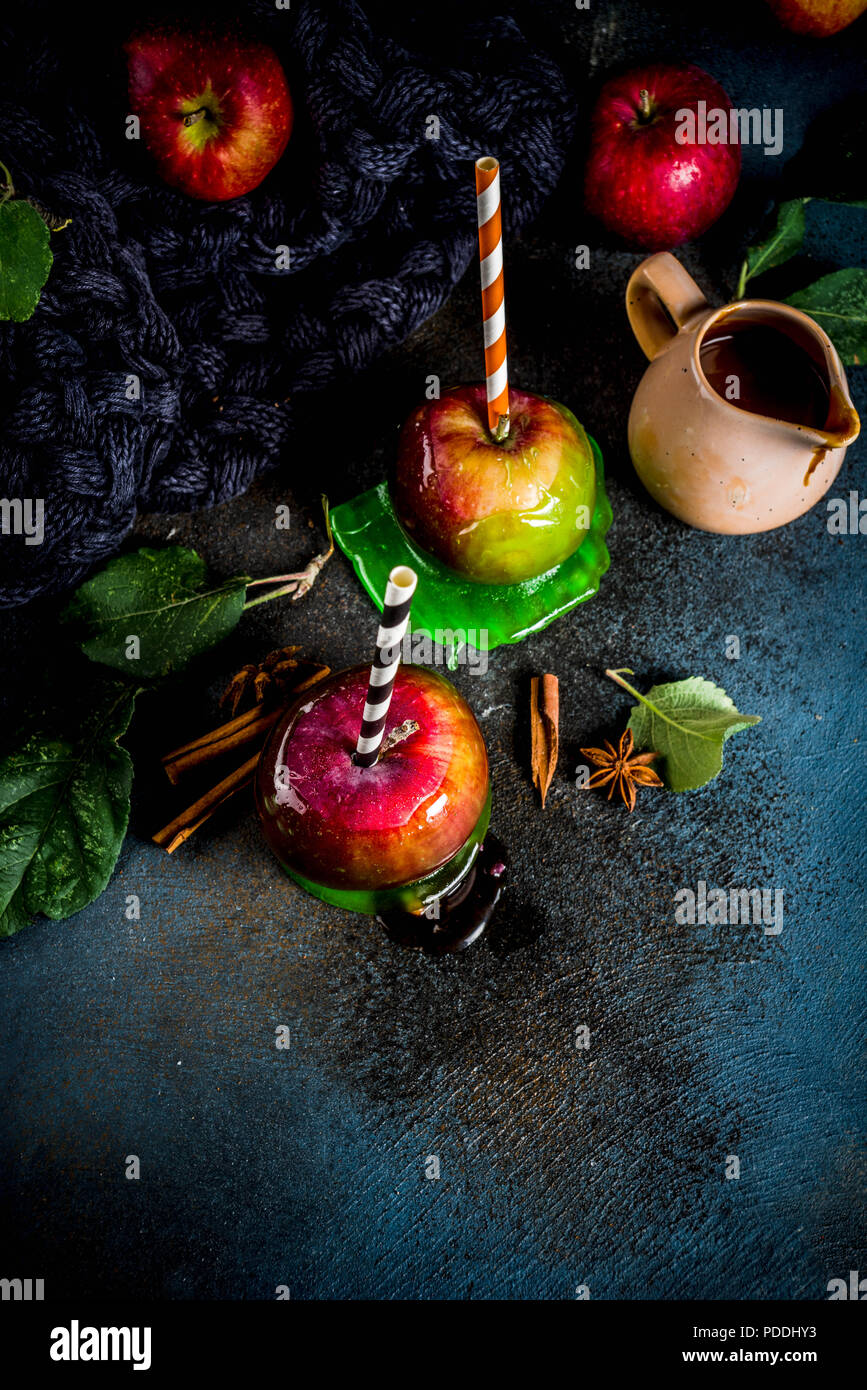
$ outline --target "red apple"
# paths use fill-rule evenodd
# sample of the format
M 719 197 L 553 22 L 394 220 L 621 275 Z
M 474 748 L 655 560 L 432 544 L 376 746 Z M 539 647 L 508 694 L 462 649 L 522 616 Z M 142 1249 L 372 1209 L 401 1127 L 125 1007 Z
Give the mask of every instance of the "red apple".
M 282 155 L 292 130 L 293 108 L 286 79 L 276 53 L 262 44 L 158 30 L 133 37 L 126 45 L 129 69 L 129 94 L 132 110 L 139 116 L 143 136 L 164 180 L 195 198 L 219 202 L 241 196 L 258 186 Z
M 779 21 L 787 28 L 797 33 L 823 37 L 835 34 L 855 21 L 867 8 L 867 0 L 767 0 Z
M 702 234 L 727 208 L 738 182 L 741 158 L 739 143 L 679 143 L 677 136 L 690 133 L 680 113 L 691 109 L 698 119 L 698 102 L 705 102 L 705 113 L 731 111 L 728 95 L 707 73 L 692 65 L 648 65 L 608 81 L 600 95 L 591 121 L 591 142 L 585 180 L 586 208 L 610 230 L 634 245 L 653 250 L 669 249 Z
M 559 565 L 580 546 L 589 529 L 595 505 L 595 467 L 589 439 L 570 410 L 544 397 L 510 389 L 510 428 L 507 437 L 499 443 L 488 429 L 485 386 L 458 386 L 418 408 L 404 423 L 391 495 L 400 522 L 419 546 L 468 578 L 489 584 L 510 584 L 533 578 Z
M 475 830 L 487 805 L 489 787 L 487 754 L 481 732 L 469 706 L 447 680 L 428 669 L 400 666 L 396 677 L 384 737 L 408 720 L 420 727 L 382 754 L 372 768 L 357 767 L 353 759 L 369 682 L 370 666 L 358 666 L 331 677 L 295 703 L 274 730 L 260 760 L 256 784 L 257 803 L 265 836 L 281 863 L 313 884 L 351 892 L 375 892 L 414 882 L 451 861 Z

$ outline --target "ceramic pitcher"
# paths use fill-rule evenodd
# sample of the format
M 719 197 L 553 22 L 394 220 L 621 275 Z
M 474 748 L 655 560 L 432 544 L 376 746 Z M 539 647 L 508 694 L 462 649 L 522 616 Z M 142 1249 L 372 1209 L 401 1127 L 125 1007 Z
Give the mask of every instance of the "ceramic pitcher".
M 808 315 L 791 306 L 769 300 L 741 300 L 713 310 L 694 281 L 674 256 L 665 252 L 648 257 L 632 274 L 625 294 L 630 325 L 650 363 L 633 399 L 628 426 L 630 454 L 639 477 L 657 502 L 687 524 L 716 533 L 753 533 L 781 526 L 807 511 L 826 493 L 841 467 L 847 446 L 859 435 L 859 425 L 838 353 L 824 331 Z M 828 413 L 821 427 L 757 413 L 718 393 L 709 382 L 702 367 L 702 345 L 708 334 L 742 331 L 746 324 L 777 330 L 764 338 L 772 344 L 780 333 L 807 353 L 827 387 Z

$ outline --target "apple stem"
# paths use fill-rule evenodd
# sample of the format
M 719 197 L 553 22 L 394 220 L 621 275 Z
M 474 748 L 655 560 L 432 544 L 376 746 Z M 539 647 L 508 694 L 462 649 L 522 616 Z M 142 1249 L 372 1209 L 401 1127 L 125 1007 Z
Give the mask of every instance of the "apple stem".
M 420 726 L 417 721 L 410 719 L 397 726 L 386 736 L 381 745 L 377 760 L 378 761 L 392 748 L 406 739 L 419 730 Z
M 210 115 L 208 108 L 203 106 L 191 112 L 187 113 L 183 116 L 183 126 L 190 127 L 197 123 L 205 117 Z
M 644 122 L 649 121 L 653 113 L 648 89 L 641 89 L 639 93 L 639 119 Z
M 494 438 L 497 443 L 501 443 L 508 437 L 510 428 L 510 418 L 508 414 L 499 416 L 497 426 L 494 432 Z
M 381 743 L 374 762 L 371 766 L 376 766 L 381 760 L 393 747 L 402 742 L 419 730 L 420 726 L 417 721 L 410 719 L 397 726 L 385 737 Z M 357 750 L 353 750 L 351 757 L 352 763 L 357 763 Z M 366 767 L 361 770 L 370 770 Z

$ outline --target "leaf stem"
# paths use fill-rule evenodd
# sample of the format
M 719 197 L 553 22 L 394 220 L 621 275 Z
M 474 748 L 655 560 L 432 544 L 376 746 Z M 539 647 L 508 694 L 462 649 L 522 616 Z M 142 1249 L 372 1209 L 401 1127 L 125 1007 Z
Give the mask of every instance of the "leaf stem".
M 11 175 L 6 165 L 0 159 L 0 168 L 4 176 L 5 191 L 0 199 L 0 205 L 16 195 Z
M 673 727 L 683 731 L 685 726 L 667 715 L 654 703 L 628 683 L 621 678 L 621 671 L 631 675 L 635 673 L 628 668 L 618 668 L 616 669 L 606 669 L 604 674 L 621 686 L 655 713 L 659 718 Z M 694 736 L 709 742 L 713 741 L 710 737 L 693 729 Z
M 296 577 L 292 582 L 285 585 L 268 593 L 247 601 L 242 608 L 244 612 L 263 603 L 282 597 L 295 591 L 298 581 Z M 258 582 L 274 582 L 269 580 Z
M 674 727 L 682 727 L 662 712 L 654 703 L 623 679 L 621 673 L 625 672 L 631 676 L 635 673 L 629 668 L 617 668 L 615 669 L 606 669 L 604 674 L 617 683 L 654 712 L 660 718 Z
M 741 266 L 735 297 L 736 301 L 743 298 L 748 276 L 748 259 L 745 258 Z
M 634 672 L 629 668 L 616 668 L 612 669 L 605 669 L 604 674 L 632 693 L 637 695 L 637 692 L 626 682 L 621 679 L 622 672 L 633 676 Z
M 247 588 L 259 585 L 275 583 L 283 586 L 269 593 L 247 601 L 244 605 L 244 611 L 265 602 L 291 594 L 296 599 L 303 597 L 311 588 L 319 573 L 334 551 L 334 543 L 331 525 L 328 498 L 323 494 L 321 499 L 324 513 L 325 527 L 329 544 L 327 550 L 315 556 L 301 572 L 269 577 L 248 581 Z
M 268 584 L 284 583 L 298 578 L 298 574 L 292 574 L 278 575 L 249 580 L 247 582 L 247 588 Z

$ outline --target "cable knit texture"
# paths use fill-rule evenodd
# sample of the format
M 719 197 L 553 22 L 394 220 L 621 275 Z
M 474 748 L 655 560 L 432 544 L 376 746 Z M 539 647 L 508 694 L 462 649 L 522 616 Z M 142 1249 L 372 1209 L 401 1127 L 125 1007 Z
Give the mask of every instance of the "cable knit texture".
M 230 203 L 207 205 L 164 186 L 140 142 L 125 140 L 125 32 L 115 35 L 109 61 L 120 68 L 120 82 L 95 95 L 93 75 L 69 64 L 51 27 L 6 33 L 0 55 L 0 155 L 10 167 L 17 189 L 73 222 L 51 237 L 55 263 L 35 316 L 25 324 L 0 324 L 0 497 L 45 499 L 45 541 L 28 547 L 19 536 L 0 536 L 0 604 L 11 605 L 69 586 L 117 547 L 140 511 L 187 511 L 230 499 L 270 468 L 284 462 L 291 485 L 293 401 L 368 365 L 438 310 L 476 253 L 473 158 L 492 152 L 502 161 L 507 236 L 535 215 L 560 173 L 571 132 L 571 100 L 557 64 L 529 47 L 511 19 L 491 20 L 453 49 L 464 65 L 451 68 L 404 49 L 372 26 L 357 3 L 298 1 L 286 12 L 264 2 L 245 11 L 258 37 L 275 47 L 288 73 L 297 112 L 296 129 L 280 164 L 259 189 Z M 439 119 L 439 139 L 427 138 L 429 115 Z

